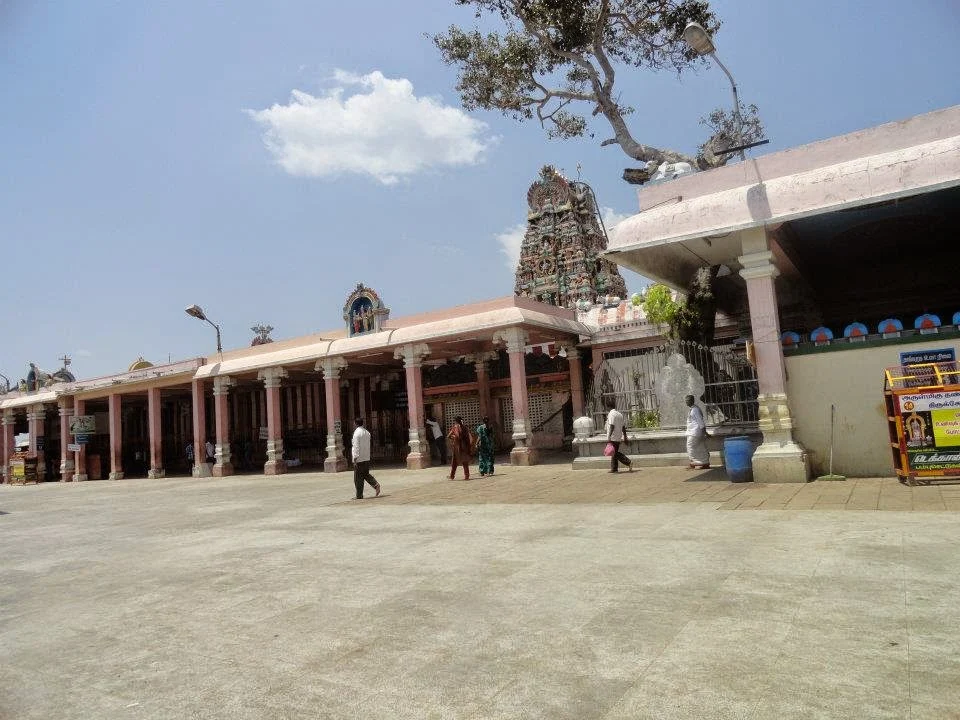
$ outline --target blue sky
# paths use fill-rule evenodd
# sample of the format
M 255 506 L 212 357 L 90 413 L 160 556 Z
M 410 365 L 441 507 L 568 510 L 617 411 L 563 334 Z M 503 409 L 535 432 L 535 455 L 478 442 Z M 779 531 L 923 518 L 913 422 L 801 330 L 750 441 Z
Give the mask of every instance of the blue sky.
M 0 178 L 0 245 L 3 255 L 0 372 L 17 381 L 30 361 L 52 371 L 65 351 L 80 377 L 121 371 L 140 354 L 154 362 L 213 353 L 213 329 L 183 314 L 183 307 L 198 302 L 222 326 L 225 347 L 248 345 L 254 323 L 272 324 L 279 339 L 341 326 L 341 305 L 358 281 L 377 289 L 396 316 L 511 294 L 514 280 L 497 236 L 509 236 L 525 218 L 525 192 L 543 164 L 550 163 L 591 183 L 610 218 L 636 209 L 636 191 L 619 177 L 632 162 L 615 147 L 599 148 L 596 140 L 550 141 L 535 123 L 521 125 L 493 113 L 462 114 L 454 91 L 455 71 L 444 66 L 424 34 L 472 20 L 472 13 L 449 0 L 342 2 L 279 0 L 274 3 L 181 1 L 158 3 L 0 0 L 0 77 L 3 174 Z M 743 101 L 759 105 L 773 151 L 957 104 L 960 7 L 955 0 L 790 3 L 724 0 L 712 3 L 724 24 L 716 39 L 719 54 L 737 79 Z M 698 120 L 715 107 L 729 105 L 729 86 L 720 69 L 708 66 L 685 76 L 620 71 L 622 97 L 638 109 L 629 121 L 639 141 L 692 153 L 706 135 Z M 639 287 L 638 276 L 626 273 L 631 290 Z

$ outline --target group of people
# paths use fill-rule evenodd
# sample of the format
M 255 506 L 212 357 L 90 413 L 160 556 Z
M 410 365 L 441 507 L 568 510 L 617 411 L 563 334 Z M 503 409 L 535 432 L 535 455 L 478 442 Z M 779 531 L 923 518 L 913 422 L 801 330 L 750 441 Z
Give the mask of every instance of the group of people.
M 494 454 L 495 450 L 494 431 L 486 416 L 473 432 L 464 423 L 462 417 L 457 416 L 446 438 L 450 440 L 452 452 L 452 461 L 449 479 L 454 481 L 458 465 L 463 467 L 465 480 L 470 480 L 470 464 L 472 455 L 476 454 L 481 477 L 494 474 Z M 446 465 L 446 443 L 438 422 L 431 418 L 428 422 L 432 433 L 432 442 L 438 453 L 442 464 Z
M 458 466 L 462 466 L 465 480 L 470 480 L 470 466 L 472 455 L 477 454 L 480 473 L 482 477 L 494 474 L 494 455 L 495 451 L 494 430 L 486 416 L 473 432 L 464 423 L 462 417 L 456 416 L 450 430 L 445 437 L 438 421 L 432 418 L 426 419 L 431 446 L 444 466 L 447 461 L 447 446 L 446 439 L 450 440 L 452 460 L 449 479 L 454 481 Z M 370 472 L 370 458 L 371 434 L 364 426 L 364 418 L 356 418 L 356 428 L 352 436 L 351 453 L 354 469 L 355 499 L 363 499 L 365 484 L 373 488 L 376 496 L 380 496 L 382 490 L 379 483 Z
M 693 395 L 686 395 L 685 402 L 689 409 L 686 428 L 686 445 L 690 469 L 710 469 L 709 451 L 706 444 L 707 436 L 705 418 Z M 607 400 L 608 413 L 606 423 L 608 447 L 608 453 L 611 459 L 610 473 L 618 473 L 620 464 L 625 465 L 632 472 L 632 462 L 620 449 L 621 442 L 628 441 L 625 417 L 616 407 L 612 398 Z

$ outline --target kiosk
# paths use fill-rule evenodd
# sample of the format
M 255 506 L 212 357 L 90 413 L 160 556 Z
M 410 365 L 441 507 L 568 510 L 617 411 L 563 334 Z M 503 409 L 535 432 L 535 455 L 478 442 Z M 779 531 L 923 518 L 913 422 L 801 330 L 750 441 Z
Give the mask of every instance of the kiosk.
M 960 369 L 955 361 L 896 366 L 886 370 L 884 396 L 894 467 L 901 482 L 911 485 L 928 484 L 932 480 L 952 479 L 960 481 Z

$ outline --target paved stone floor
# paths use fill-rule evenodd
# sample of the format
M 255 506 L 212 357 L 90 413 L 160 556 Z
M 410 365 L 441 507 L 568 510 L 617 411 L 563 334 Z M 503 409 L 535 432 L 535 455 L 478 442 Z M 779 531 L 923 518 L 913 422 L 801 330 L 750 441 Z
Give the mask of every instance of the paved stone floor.
M 884 479 L 788 486 L 730 485 L 719 471 L 693 473 L 680 469 L 651 469 L 615 476 L 557 464 L 530 468 L 501 467 L 493 478 L 449 482 L 440 470 L 379 470 L 386 496 L 354 503 L 350 475 L 295 474 L 274 478 L 129 480 L 0 488 L 0 718 L 608 718 L 960 718 L 960 573 L 959 486 L 908 488 Z

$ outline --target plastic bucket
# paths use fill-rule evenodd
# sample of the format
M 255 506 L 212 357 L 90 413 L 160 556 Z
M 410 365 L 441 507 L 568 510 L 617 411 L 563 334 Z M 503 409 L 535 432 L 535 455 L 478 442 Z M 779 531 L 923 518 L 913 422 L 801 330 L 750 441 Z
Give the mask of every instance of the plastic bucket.
M 730 481 L 736 483 L 753 481 L 752 463 L 753 445 L 749 437 L 745 436 L 733 436 L 725 439 L 724 444 L 724 460 L 727 474 Z

